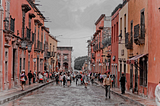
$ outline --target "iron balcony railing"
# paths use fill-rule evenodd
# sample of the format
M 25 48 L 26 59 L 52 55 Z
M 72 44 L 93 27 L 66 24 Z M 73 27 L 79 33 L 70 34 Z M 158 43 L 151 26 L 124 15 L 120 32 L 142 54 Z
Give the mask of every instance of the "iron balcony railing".
M 37 49 L 40 49 L 40 42 L 41 41 L 37 40 Z
M 27 28 L 22 28 L 22 38 L 29 41 L 32 41 L 31 36 L 31 29 L 30 29 L 26 27 Z
M 6 31 L 8 33 L 14 33 L 15 31 L 15 19 L 14 19 L 10 17 L 11 18 L 7 17 L 6 17 L 4 21 L 5 32 Z
M 125 34 L 125 47 L 128 49 L 133 49 L 133 45 L 132 32 L 128 33 L 130 32 L 126 33 Z
M 145 24 L 142 24 L 141 26 L 138 24 L 134 26 L 134 43 L 138 45 L 146 43 L 145 42 Z

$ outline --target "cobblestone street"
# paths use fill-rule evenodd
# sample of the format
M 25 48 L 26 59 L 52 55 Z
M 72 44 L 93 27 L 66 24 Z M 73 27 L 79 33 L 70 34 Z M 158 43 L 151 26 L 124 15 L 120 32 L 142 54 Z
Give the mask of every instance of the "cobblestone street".
M 12 101 L 1 106 L 133 106 L 135 105 L 131 104 L 118 96 L 111 94 L 111 99 L 105 99 L 104 93 L 105 93 L 104 89 L 98 86 L 94 85 L 93 86 L 91 85 L 86 89 L 85 90 L 84 86 L 76 86 L 73 82 L 71 87 L 66 87 L 56 86 L 55 84 L 51 84 L 40 89 L 29 94 L 14 101 Z M 135 106 L 137 106 L 136 104 Z

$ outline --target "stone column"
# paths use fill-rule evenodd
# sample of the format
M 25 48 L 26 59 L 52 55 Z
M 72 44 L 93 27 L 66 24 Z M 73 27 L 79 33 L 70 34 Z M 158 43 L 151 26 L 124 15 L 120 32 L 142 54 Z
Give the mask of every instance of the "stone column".
M 4 10 L 2 6 L 0 4 L 0 55 L 1 53 L 0 58 L 0 91 L 2 91 L 2 75 L 3 63 L 2 65 L 3 59 L 3 18 Z M 1 3 L 2 5 L 2 0 Z

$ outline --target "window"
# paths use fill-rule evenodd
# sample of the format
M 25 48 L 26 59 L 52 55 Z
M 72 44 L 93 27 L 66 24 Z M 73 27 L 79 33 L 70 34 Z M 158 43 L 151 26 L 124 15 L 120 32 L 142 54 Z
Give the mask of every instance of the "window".
M 10 0 L 6 0 L 6 17 L 9 18 L 10 12 Z M 2 0 L 0 0 L 0 1 L 1 1 Z
M 147 78 L 148 74 L 147 76 L 148 70 L 148 57 L 143 57 L 141 58 L 140 59 L 140 63 L 139 61 L 140 65 L 141 68 L 140 69 L 140 85 L 147 86 Z
M 144 10 L 145 9 L 141 10 L 141 21 L 140 26 L 141 24 L 141 37 L 144 38 L 145 36 L 145 19 Z
M 38 41 L 39 39 L 39 29 L 40 27 L 38 25 Z
M 24 38 L 24 34 L 25 24 L 25 11 L 22 11 L 22 38 Z
M 21 74 L 22 64 L 22 58 L 20 58 L 20 72 Z
M 35 25 L 35 32 L 34 30 L 35 36 L 34 34 L 35 38 L 34 36 L 34 42 L 36 46 L 36 23 Z
M 131 22 L 131 42 L 132 44 L 133 32 L 133 19 Z
M 25 71 L 25 57 L 23 60 L 23 68 Z
M 41 42 L 43 42 L 43 28 L 41 31 Z
M 31 29 L 31 18 L 29 16 L 29 29 Z

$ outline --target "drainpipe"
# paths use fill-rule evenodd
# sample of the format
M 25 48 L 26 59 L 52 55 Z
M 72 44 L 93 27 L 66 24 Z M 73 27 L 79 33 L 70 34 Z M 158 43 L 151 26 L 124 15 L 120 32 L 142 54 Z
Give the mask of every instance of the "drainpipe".
M 1 23 L 0 30 L 0 43 L 1 41 L 0 46 L 1 50 L 0 48 L 0 55 L 1 53 L 0 58 L 0 91 L 2 91 L 2 77 L 3 79 L 2 75 L 3 63 L 2 65 L 3 59 L 3 18 L 4 10 L 2 6 L 2 0 L 0 0 L 1 1 L 0 8 L 0 18 L 1 22 L 0 23 Z

